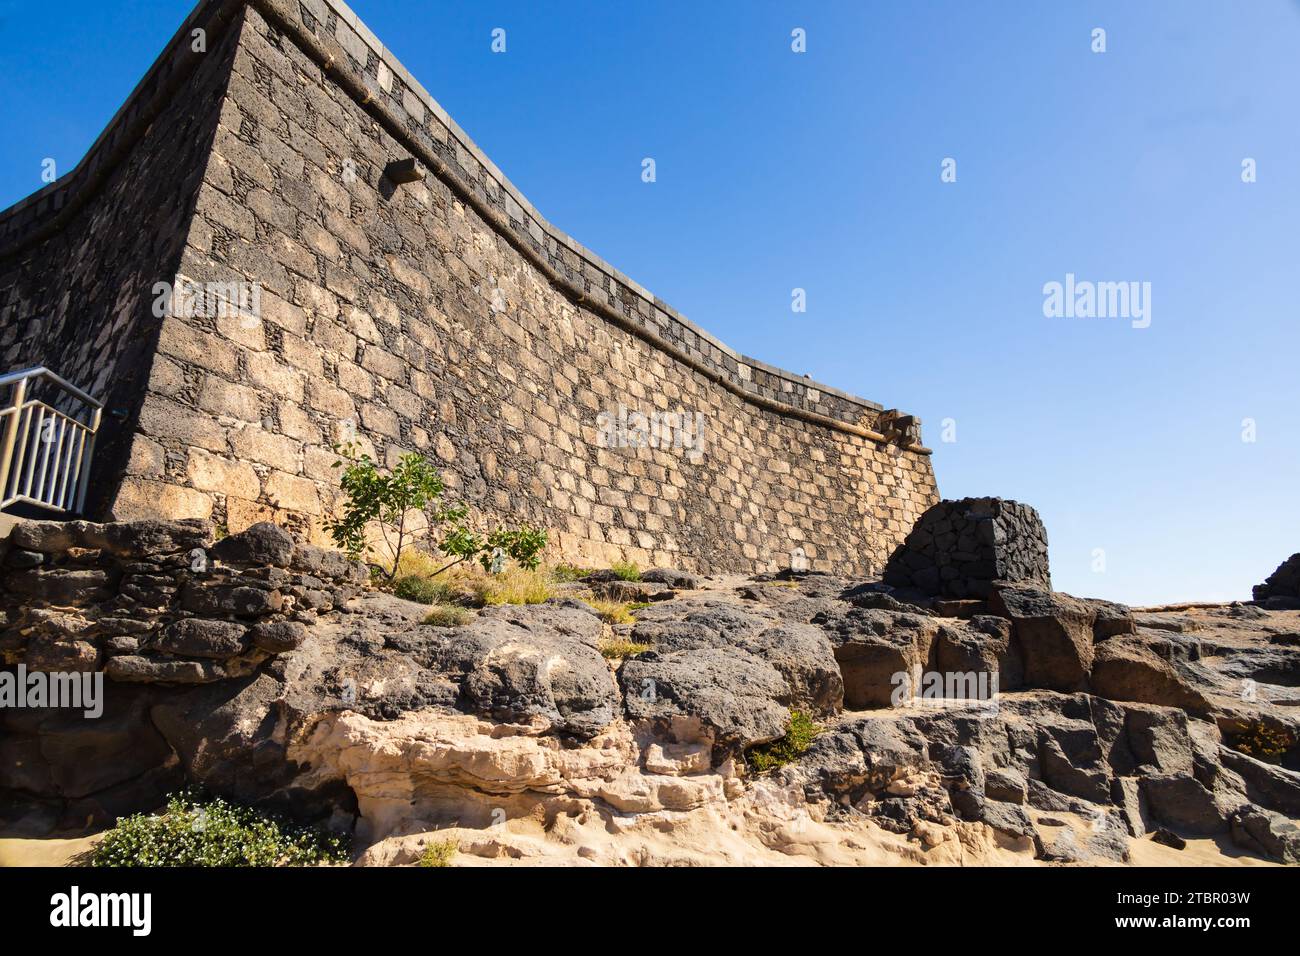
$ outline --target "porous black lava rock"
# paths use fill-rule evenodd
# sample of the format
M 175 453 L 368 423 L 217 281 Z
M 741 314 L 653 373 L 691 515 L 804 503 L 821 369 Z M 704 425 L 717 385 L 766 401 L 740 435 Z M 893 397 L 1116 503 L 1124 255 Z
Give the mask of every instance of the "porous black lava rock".
M 942 501 L 924 513 L 906 539 L 892 555 L 883 574 L 884 582 L 894 587 L 914 589 L 930 595 L 958 598 L 985 598 L 992 594 L 994 581 L 1017 582 L 1051 590 L 1046 531 L 1036 510 L 1028 505 L 1000 498 L 968 498 Z
M 1266 602 L 1272 599 L 1278 599 L 1291 607 L 1291 602 L 1296 602 L 1294 606 L 1300 607 L 1300 553 L 1296 553 L 1281 563 L 1273 573 L 1262 583 L 1252 588 L 1255 601 Z

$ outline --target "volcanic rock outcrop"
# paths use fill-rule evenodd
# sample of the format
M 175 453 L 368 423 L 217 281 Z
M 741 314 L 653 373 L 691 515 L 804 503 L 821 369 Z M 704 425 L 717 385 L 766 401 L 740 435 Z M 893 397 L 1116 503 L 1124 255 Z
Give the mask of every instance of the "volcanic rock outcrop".
M 20 526 L 5 557 L 6 664 L 75 663 L 107 672 L 104 715 L 98 721 L 51 709 L 0 710 L 0 818 L 44 833 L 151 807 L 183 781 L 355 832 L 361 863 L 408 863 L 429 840 L 454 840 L 464 862 L 637 864 L 1119 862 L 1195 841 L 1279 862 L 1300 862 L 1297 684 L 1300 677 L 1300 613 L 1244 605 L 1144 613 L 1020 584 L 996 584 L 980 606 L 953 617 L 948 599 L 825 574 L 775 575 L 739 581 L 659 574 L 665 599 L 636 612 L 635 624 L 609 626 L 576 595 L 530 606 L 486 607 L 457 628 L 424 624 L 425 607 L 361 587 L 361 568 L 265 526 L 213 543 L 207 526 L 185 522 L 95 526 L 76 523 Z M 810 745 L 763 773 L 756 757 L 788 744 L 796 718 L 819 725 Z

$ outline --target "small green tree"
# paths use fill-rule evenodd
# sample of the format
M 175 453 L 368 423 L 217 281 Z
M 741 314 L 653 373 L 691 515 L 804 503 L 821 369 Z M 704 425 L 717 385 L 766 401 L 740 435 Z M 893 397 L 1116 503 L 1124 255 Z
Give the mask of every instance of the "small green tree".
M 435 576 L 463 562 L 471 559 L 483 551 L 486 545 L 482 536 L 472 531 L 460 520 L 455 523 L 444 536 L 439 545 L 440 550 L 454 560 L 433 572 Z
M 454 560 L 435 571 L 436 575 L 458 564 L 476 557 L 485 571 L 492 573 L 496 549 L 500 549 L 504 556 L 514 559 L 520 566 L 530 570 L 536 570 L 540 563 L 540 555 L 548 540 L 547 532 L 527 524 L 512 529 L 501 526 L 484 536 L 475 533 L 458 520 L 444 536 L 438 547 Z
M 467 527 L 468 509 L 462 505 L 453 506 L 441 504 L 445 485 L 439 472 L 423 457 L 414 453 L 406 454 L 386 476 L 368 455 L 357 453 L 355 444 L 334 445 L 341 458 L 333 467 L 345 467 L 339 483 L 346 496 L 340 517 L 328 520 L 326 526 L 337 546 L 358 558 L 370 551 L 365 528 L 375 521 L 392 556 L 392 567 L 383 574 L 390 583 L 396 578 L 402 552 L 411 543 L 417 530 L 407 526 L 409 512 L 420 511 L 427 517 L 429 536 L 437 540 L 437 531 L 444 525 L 449 526 L 438 541 L 438 548 L 451 560 L 431 574 L 430 578 L 477 556 L 484 569 L 491 571 L 496 548 L 528 570 L 536 570 L 548 539 L 547 531 L 525 524 L 513 529 L 502 526 L 484 536 Z
M 368 454 L 357 455 L 355 444 L 334 445 L 341 457 L 333 467 L 344 467 L 340 484 L 346 496 L 341 515 L 328 521 L 326 526 L 336 544 L 354 557 L 361 557 L 371 550 L 366 539 L 366 528 L 371 521 L 375 522 L 392 557 L 392 568 L 384 574 L 390 582 L 395 577 L 403 550 L 411 543 L 415 533 L 408 525 L 408 515 L 413 511 L 423 512 L 431 529 L 447 522 L 462 522 L 467 512 L 463 506 L 447 507 L 441 506 L 444 483 L 440 474 L 426 459 L 415 453 L 406 454 L 387 475 L 381 473 Z
M 522 567 L 530 571 L 536 570 L 540 563 L 540 556 L 548 541 L 547 531 L 523 523 L 518 528 L 512 529 L 500 527 L 488 535 L 486 547 L 487 553 L 479 556 L 485 570 L 491 570 L 491 551 L 499 548 Z

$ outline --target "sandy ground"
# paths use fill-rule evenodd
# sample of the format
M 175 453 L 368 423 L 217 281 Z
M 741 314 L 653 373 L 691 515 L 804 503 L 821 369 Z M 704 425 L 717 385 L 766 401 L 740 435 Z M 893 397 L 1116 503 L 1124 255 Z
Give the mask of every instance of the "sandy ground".
M 1249 855 L 1234 845 L 1227 835 L 1213 838 L 1189 838 L 1185 849 L 1179 850 L 1153 842 L 1148 838 L 1130 841 L 1131 865 L 1143 867 L 1151 866 L 1216 867 L 1258 866 L 1273 867 L 1281 864 Z
M 1281 865 L 1245 854 L 1225 837 L 1188 839 L 1186 849 L 1178 850 L 1153 842 L 1148 838 L 1130 841 L 1132 865 L 1139 867 L 1201 867 L 1276 866 Z M 37 839 L 0 837 L 0 867 L 59 867 L 73 865 L 77 857 L 94 846 L 101 835 L 94 834 L 89 836 Z M 909 865 L 896 855 L 882 851 L 878 861 L 880 865 Z M 489 865 L 498 862 L 462 856 L 456 861 L 460 865 Z
M 7 837 L 0 830 L 0 867 L 58 867 L 72 865 L 75 859 L 95 845 L 100 838 L 101 834 L 95 834 L 56 838 L 43 838 L 39 839 Z

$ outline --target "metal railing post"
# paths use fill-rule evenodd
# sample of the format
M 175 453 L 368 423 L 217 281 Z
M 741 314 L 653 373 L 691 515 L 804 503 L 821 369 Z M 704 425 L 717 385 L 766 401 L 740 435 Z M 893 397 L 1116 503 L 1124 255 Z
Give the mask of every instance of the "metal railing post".
M 102 407 L 95 407 L 93 413 L 89 431 L 89 435 L 84 455 L 80 458 L 78 466 L 80 470 L 75 508 L 75 513 L 83 514 L 85 499 L 87 494 L 90 472 L 93 465 L 93 456 L 98 430 L 101 423 Z
M 26 398 L 27 384 L 28 380 L 24 377 L 15 383 L 12 392 L 11 413 L 0 450 L 0 501 L 7 497 L 15 443 L 22 413 L 22 408 Z

